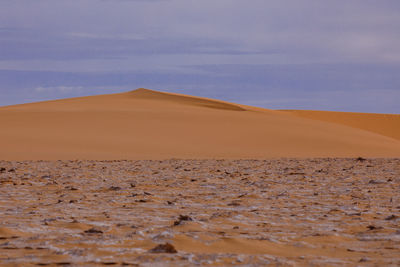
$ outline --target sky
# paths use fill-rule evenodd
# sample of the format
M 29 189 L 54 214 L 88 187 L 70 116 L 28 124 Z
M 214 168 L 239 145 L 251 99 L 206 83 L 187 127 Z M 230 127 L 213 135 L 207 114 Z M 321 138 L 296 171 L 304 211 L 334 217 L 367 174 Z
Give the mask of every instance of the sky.
M 238 103 L 274 109 L 304 109 L 385 113 L 400 113 L 400 0 L 337 0 L 333 1 L 309 0 L 104 0 L 0 0 L 0 105 L 7 105 L 52 99 L 121 92 L 143 87 L 158 90 L 215 98 Z

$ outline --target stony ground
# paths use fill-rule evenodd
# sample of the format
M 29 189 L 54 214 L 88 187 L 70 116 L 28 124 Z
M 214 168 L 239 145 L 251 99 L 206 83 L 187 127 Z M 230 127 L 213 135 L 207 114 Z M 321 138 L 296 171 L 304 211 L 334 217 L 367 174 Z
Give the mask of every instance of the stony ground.
M 209 265 L 226 265 L 335 266 L 400 266 L 400 159 L 361 159 L 320 159 L 232 160 L 106 161 L 58 161 L 12 162 L 0 161 L 0 266 L 43 265 L 132 265 L 143 266 L 166 265 L 174 266 Z

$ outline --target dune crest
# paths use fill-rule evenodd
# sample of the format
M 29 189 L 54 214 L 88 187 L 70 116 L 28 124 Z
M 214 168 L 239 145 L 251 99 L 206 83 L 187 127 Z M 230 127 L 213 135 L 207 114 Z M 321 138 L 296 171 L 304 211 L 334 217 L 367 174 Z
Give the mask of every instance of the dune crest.
M 249 107 L 211 99 L 139 89 L 131 92 L 66 99 L 4 107 L 0 108 L 1 129 L 0 134 L 0 159 L 10 160 L 59 159 L 155 159 L 178 158 L 259 158 L 284 157 L 400 157 L 400 141 L 370 131 L 333 123 L 296 116 L 287 112 Z
M 211 99 L 191 96 L 180 94 L 171 93 L 156 91 L 148 89 L 141 88 L 134 90 L 124 94 L 128 95 L 126 96 L 132 97 L 138 99 L 143 99 L 163 101 L 167 101 L 172 102 L 178 104 L 190 105 L 211 108 L 227 110 L 238 111 L 245 111 L 247 110 L 238 105 L 222 101 Z

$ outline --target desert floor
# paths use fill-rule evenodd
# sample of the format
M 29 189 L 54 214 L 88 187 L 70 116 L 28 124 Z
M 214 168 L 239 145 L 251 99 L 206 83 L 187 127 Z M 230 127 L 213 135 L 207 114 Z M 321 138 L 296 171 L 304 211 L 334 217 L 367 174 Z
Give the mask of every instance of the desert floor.
M 373 266 L 400 266 L 400 159 L 327 159 L 214 160 L 112 161 L 0 161 L 0 266 L 41 265 L 129 265 L 152 266 L 157 265 L 184 266 L 197 264 L 206 265 L 239 265 L 332 266 L 368 265 Z M 153 248 L 168 243 L 172 245 Z

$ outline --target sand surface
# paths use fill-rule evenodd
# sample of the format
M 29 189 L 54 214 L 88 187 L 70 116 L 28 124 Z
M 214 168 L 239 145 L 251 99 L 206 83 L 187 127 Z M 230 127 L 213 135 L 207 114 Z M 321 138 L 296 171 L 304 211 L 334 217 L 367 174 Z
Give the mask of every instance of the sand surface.
M 399 140 L 400 140 L 400 114 L 381 114 L 365 113 L 343 112 L 317 111 L 307 110 L 285 110 L 290 113 L 301 117 L 336 123 L 373 132 Z
M 215 100 L 139 89 L 131 92 L 118 94 L 84 97 L 4 107 L 0 107 L 0 159 L 7 160 L 95 159 L 157 159 L 180 158 L 224 158 L 228 159 L 251 158 L 308 157 L 400 157 L 400 140 L 396 139 L 400 130 L 399 117 L 391 117 L 384 123 L 374 115 L 363 114 L 362 120 L 346 113 L 339 118 L 340 122 L 326 118 L 325 113 L 317 112 L 305 118 L 289 112 L 268 110 Z
M 182 160 L 148 161 L 0 161 L 0 266 L 77 265 L 191 266 L 196 264 L 217 266 L 237 265 L 252 266 L 269 265 L 276 266 L 400 266 L 400 159 L 370 159 L 366 160 L 346 159 L 279 159 L 273 160 Z M 169 251 L 178 253 L 161 253 L 165 247 L 154 247 L 171 243 Z

